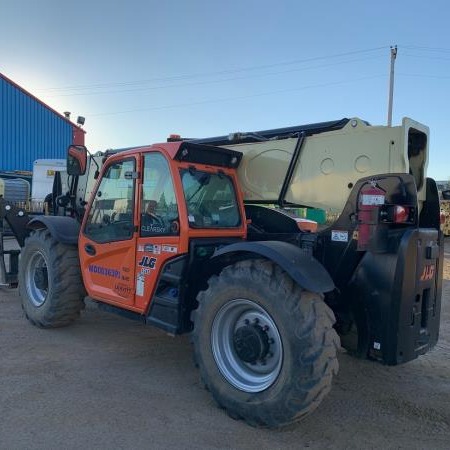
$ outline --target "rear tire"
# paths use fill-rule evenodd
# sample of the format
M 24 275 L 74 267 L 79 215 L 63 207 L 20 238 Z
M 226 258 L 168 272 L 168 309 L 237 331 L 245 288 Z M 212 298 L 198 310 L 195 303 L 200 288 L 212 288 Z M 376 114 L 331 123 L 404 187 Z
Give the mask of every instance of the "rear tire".
M 333 327 L 335 320 L 333 312 L 324 302 L 321 295 L 302 290 L 291 278 L 276 265 L 266 260 L 246 260 L 224 268 L 219 276 L 213 276 L 209 281 L 209 288 L 198 295 L 198 309 L 193 312 L 194 330 L 192 335 L 195 355 L 204 384 L 221 407 L 225 408 L 231 417 L 240 418 L 255 426 L 279 427 L 298 421 L 316 409 L 331 387 L 332 378 L 338 371 L 336 352 L 339 345 L 339 338 Z
M 82 281 L 77 247 L 62 244 L 55 240 L 47 229 L 42 229 L 34 232 L 27 238 L 20 257 L 19 270 L 19 292 L 22 302 L 22 307 L 28 320 L 35 325 L 44 328 L 52 328 L 65 326 L 73 322 L 79 315 L 84 306 L 85 292 Z

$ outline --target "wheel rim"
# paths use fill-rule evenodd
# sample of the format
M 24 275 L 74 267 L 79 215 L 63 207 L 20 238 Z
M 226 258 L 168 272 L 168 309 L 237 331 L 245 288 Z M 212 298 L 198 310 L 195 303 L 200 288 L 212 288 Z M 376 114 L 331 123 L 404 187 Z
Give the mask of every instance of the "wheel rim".
M 213 322 L 211 337 L 212 350 L 215 361 L 220 371 L 227 381 L 239 390 L 251 393 L 260 392 L 270 387 L 276 380 L 281 370 L 283 358 L 283 350 L 282 341 L 277 326 L 267 311 L 253 301 L 246 299 L 236 299 L 229 302 L 219 310 Z
M 26 287 L 29 299 L 34 306 L 39 307 L 43 305 L 47 297 L 48 291 L 48 284 L 47 263 L 45 257 L 42 252 L 36 251 L 28 262 L 26 274 Z M 46 287 L 42 286 L 46 283 Z

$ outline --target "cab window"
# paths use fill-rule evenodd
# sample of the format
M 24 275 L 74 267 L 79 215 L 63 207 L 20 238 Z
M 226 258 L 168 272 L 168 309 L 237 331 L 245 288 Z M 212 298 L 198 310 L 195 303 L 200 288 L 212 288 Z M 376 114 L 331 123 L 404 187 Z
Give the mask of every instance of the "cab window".
M 158 152 L 145 155 L 144 160 L 141 213 L 140 235 L 144 237 L 148 236 L 167 235 L 179 235 L 178 214 L 177 202 L 171 174 L 168 163 L 164 156 Z
M 182 170 L 181 175 L 184 194 L 188 212 L 188 219 L 190 227 L 195 228 L 225 228 L 236 227 L 240 225 L 241 221 L 233 183 L 231 178 L 221 172 L 214 173 L 190 169 L 192 170 Z
M 134 225 L 133 220 L 134 188 L 135 182 L 133 174 L 135 173 L 135 163 L 134 159 L 130 159 L 111 164 L 106 170 L 96 192 L 95 197 L 86 222 L 84 232 L 87 237 L 97 242 L 105 242 L 130 239 L 132 237 Z

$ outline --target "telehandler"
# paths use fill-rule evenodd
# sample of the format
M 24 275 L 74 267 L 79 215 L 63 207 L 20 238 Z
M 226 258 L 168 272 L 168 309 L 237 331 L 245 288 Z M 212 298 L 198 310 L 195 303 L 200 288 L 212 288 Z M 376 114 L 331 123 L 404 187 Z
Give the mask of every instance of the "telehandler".
M 21 247 L 20 262 L 18 252 L 9 254 L 9 271 L 3 267 L 3 279 L 11 284 L 17 280 L 24 313 L 33 325 L 48 328 L 70 325 L 81 313 L 86 295 L 106 309 L 134 317 L 174 335 L 191 333 L 195 359 L 206 387 L 229 415 L 256 426 L 279 427 L 299 420 L 314 410 L 328 393 L 338 369 L 337 351 L 341 344 L 353 355 L 390 365 L 405 363 L 430 350 L 438 341 L 443 258 L 438 191 L 433 180 L 425 177 L 429 129 L 406 118 L 401 127 L 373 127 L 358 118 L 204 139 L 171 138 L 169 142 L 108 153 L 94 177 L 85 146 L 70 146 L 68 152 L 69 193 L 56 196 L 57 209 L 63 208 L 67 215 L 30 217 L 21 209 L 0 199 L 0 216 L 7 220 Z M 331 219 L 321 226 L 296 216 L 293 211 L 306 205 L 328 208 Z M 78 186 L 83 175 L 93 187 L 86 203 L 86 185 Z

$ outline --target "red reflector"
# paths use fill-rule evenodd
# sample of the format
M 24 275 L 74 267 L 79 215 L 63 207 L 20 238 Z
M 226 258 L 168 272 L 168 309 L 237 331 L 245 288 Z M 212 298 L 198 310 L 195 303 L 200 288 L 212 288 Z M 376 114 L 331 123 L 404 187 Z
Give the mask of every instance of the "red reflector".
M 443 225 L 445 224 L 446 220 L 446 216 L 445 212 L 441 210 L 440 215 L 440 224 Z
M 394 213 L 394 222 L 397 223 L 403 223 L 407 221 L 409 214 L 409 208 L 401 206 L 395 206 Z

